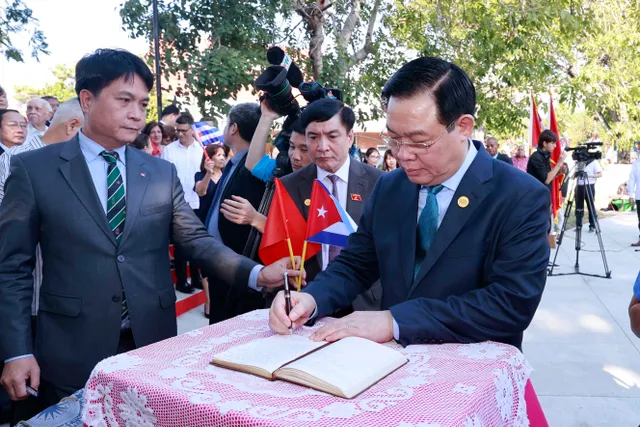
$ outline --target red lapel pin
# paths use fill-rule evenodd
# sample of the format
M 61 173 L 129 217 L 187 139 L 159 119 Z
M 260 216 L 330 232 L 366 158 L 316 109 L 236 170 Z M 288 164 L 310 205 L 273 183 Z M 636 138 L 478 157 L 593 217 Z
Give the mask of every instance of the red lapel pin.
M 362 201 L 362 199 L 361 195 L 352 193 L 351 196 L 351 200 L 354 201 Z

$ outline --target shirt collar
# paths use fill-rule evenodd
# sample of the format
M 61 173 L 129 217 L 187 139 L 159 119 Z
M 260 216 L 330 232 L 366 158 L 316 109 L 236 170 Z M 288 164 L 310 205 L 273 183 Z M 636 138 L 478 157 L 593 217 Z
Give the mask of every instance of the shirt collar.
M 461 181 L 475 158 L 478 152 L 478 151 L 472 141 L 468 140 L 469 148 L 464 161 L 456 173 L 451 177 L 442 183 L 443 186 L 455 193 Z
M 87 163 L 90 163 L 96 160 L 105 149 L 104 147 L 92 140 L 83 133 L 82 128 L 78 134 L 80 147 L 82 152 L 86 159 Z M 118 160 L 124 165 L 126 166 L 126 145 L 112 150 L 119 154 Z
M 3 148 L 4 151 L 6 152 L 10 150 L 10 148 L 5 145 L 1 142 L 0 143 L 0 147 Z
M 248 151 L 248 149 L 244 149 L 233 156 L 230 161 L 231 161 L 232 165 L 235 165 L 239 163 L 242 158 Z
M 498 153 L 497 153 L 493 156 L 491 156 L 495 159 L 498 159 Z
M 335 175 L 343 181 L 348 183 L 349 172 L 351 159 L 348 155 L 345 163 L 341 166 L 335 174 L 333 174 L 317 166 L 317 179 L 321 181 L 325 178 L 330 175 Z

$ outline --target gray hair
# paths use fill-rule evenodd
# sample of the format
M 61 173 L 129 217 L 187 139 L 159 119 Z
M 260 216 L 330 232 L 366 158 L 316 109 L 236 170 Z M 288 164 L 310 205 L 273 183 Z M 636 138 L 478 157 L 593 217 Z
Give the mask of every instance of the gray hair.
M 28 101 L 27 105 L 34 103 L 39 104 L 44 107 L 46 111 L 50 113 L 54 111 L 53 110 L 49 102 L 41 98 L 32 98 L 32 99 Z
M 77 119 L 82 122 L 84 119 L 84 114 L 80 104 L 78 98 L 73 98 L 65 102 L 60 105 L 51 121 L 51 125 L 52 127 L 60 125 L 68 122 L 73 119 Z

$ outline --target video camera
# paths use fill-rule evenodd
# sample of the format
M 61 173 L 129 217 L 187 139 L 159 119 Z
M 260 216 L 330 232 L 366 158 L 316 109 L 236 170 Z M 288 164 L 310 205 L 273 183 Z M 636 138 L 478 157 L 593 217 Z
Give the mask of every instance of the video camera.
M 292 88 L 297 88 L 308 103 L 325 98 L 331 98 L 343 101 L 343 92 L 337 88 L 325 88 L 317 82 L 304 82 L 302 73 L 296 64 L 281 48 L 274 46 L 267 50 L 267 60 L 271 65 L 254 82 L 255 87 L 264 92 L 260 99 L 265 100 L 276 113 L 287 117 L 280 133 L 275 137 L 274 145 L 278 148 L 279 153 L 276 159 L 276 168 L 274 172 L 274 177 L 282 177 L 292 171 L 288 155 L 289 141 L 293 124 L 300 115 L 301 109 L 298 102 L 292 94 Z
M 577 162 L 577 170 L 579 171 L 583 170 L 586 165 L 594 160 L 602 159 L 602 152 L 597 148 L 604 144 L 601 142 L 586 142 L 572 148 L 568 147 L 564 150 L 568 152 L 573 151 L 572 155 L 572 159 Z

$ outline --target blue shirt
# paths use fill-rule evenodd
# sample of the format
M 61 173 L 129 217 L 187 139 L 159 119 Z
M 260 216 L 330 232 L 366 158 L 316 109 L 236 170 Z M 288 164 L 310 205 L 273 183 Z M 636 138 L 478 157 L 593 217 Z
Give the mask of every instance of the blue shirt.
M 106 214 L 107 210 L 108 189 L 107 182 L 107 177 L 108 163 L 100 154 L 106 149 L 83 134 L 82 130 L 78 133 L 79 139 L 79 143 L 81 151 L 84 156 L 97 194 Z M 125 188 L 125 198 L 127 193 L 126 190 L 127 179 L 126 168 L 126 145 L 112 150 L 119 154 L 117 164 L 123 180 L 123 184 Z
M 208 227 L 208 233 L 221 242 L 222 240 L 218 227 L 219 223 L 219 214 L 222 196 L 231 176 L 232 176 L 242 158 L 248 151 L 248 148 L 239 152 L 232 157 L 230 161 L 232 165 L 229 171 L 224 177 L 224 181 L 220 180 L 217 186 L 213 202 L 212 209 L 213 209 Z
M 257 178 L 266 183 L 273 177 L 273 172 L 276 167 L 276 160 L 271 158 L 265 154 L 261 160 L 255 165 L 252 171 L 252 175 Z

